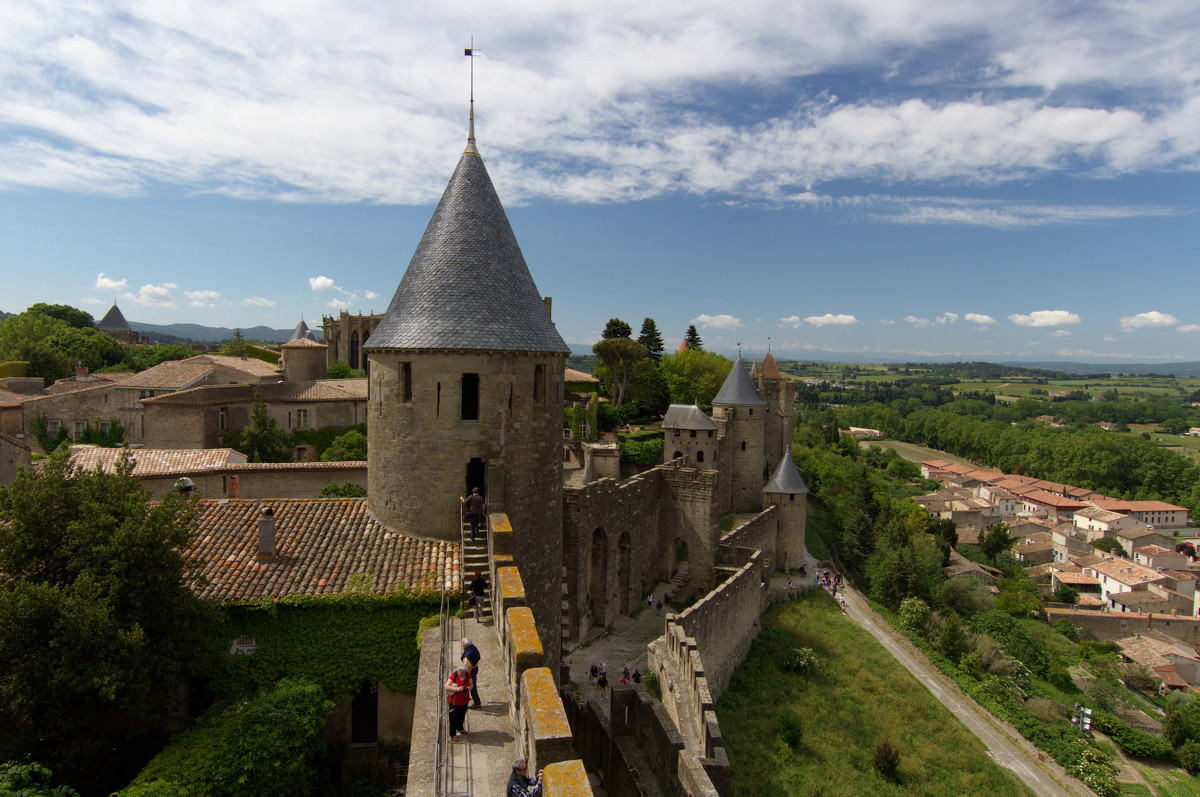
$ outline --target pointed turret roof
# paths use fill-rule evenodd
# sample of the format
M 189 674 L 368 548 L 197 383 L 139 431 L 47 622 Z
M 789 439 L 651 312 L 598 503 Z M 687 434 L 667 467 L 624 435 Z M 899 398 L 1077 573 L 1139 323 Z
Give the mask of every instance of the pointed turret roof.
M 291 342 L 300 339 L 313 339 L 312 334 L 303 319 L 301 319 L 287 342 Z
M 685 430 L 710 431 L 719 430 L 717 424 L 696 405 L 671 404 L 663 418 L 661 425 L 666 429 L 676 428 Z
M 129 325 L 121 312 L 115 302 L 112 307 L 97 324 L 97 328 L 102 331 L 118 331 L 127 332 L 132 331 Z
M 535 284 L 472 136 L 453 174 L 387 310 L 363 351 L 434 349 L 570 353 L 552 321 Z
M 800 494 L 809 492 L 793 460 L 788 446 L 783 457 L 771 479 L 764 488 L 764 492 L 770 494 Z
M 740 355 L 713 401 L 713 405 L 765 405 L 766 403 L 760 396 Z
M 780 380 L 783 378 L 772 354 L 769 350 L 758 369 L 758 376 L 762 378 Z

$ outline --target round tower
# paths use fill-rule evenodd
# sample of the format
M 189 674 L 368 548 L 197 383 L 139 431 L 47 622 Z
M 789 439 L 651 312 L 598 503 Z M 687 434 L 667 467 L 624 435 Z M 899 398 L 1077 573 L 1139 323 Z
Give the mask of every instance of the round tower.
M 760 394 L 767 403 L 764 432 L 764 458 L 767 467 L 779 462 L 786 447 L 791 444 L 794 412 L 795 383 L 790 380 L 784 380 L 772 355 L 769 350 L 757 371 L 755 380 Z M 768 473 L 763 473 L 765 479 Z
M 364 348 L 369 364 L 368 433 L 368 500 L 371 511 L 381 523 L 409 536 L 460 539 L 460 498 L 478 486 L 491 512 L 505 511 L 512 524 L 516 557 L 551 666 L 556 672 L 561 612 L 563 375 L 569 348 L 559 334 L 538 291 L 474 141 L 473 133 L 387 309 Z
M 777 531 L 773 566 L 784 570 L 797 568 L 802 564 L 805 551 L 806 501 L 809 491 L 793 461 L 788 445 L 772 477 L 763 488 L 767 502 L 777 507 Z
M 758 393 L 740 355 L 713 401 L 713 418 L 724 423 L 721 457 L 722 479 L 729 478 L 730 510 L 736 512 L 757 512 L 762 510 L 763 505 L 764 435 L 767 404 Z
M 299 337 L 281 345 L 280 349 L 282 357 L 281 368 L 284 380 L 288 382 L 298 382 L 324 379 L 326 375 L 326 360 L 327 346 L 307 337 Z

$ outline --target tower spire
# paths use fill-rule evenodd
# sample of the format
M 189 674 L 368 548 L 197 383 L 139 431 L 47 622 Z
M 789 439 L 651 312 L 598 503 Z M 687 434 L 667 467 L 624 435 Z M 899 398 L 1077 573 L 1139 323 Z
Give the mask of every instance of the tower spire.
M 464 55 L 471 58 L 470 77 L 470 104 L 469 117 L 468 140 L 465 152 L 478 154 L 475 137 L 474 126 L 473 97 L 473 60 L 476 51 L 473 45 L 473 35 L 470 42 L 472 46 L 464 49 Z

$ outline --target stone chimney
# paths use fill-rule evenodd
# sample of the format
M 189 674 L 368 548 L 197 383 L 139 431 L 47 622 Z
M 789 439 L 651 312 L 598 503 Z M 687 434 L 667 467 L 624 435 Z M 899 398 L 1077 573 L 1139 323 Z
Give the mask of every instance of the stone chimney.
M 271 506 L 263 506 L 260 510 L 260 515 L 258 531 L 258 545 L 257 562 L 270 562 L 274 560 L 276 550 L 274 510 Z
M 88 373 L 88 367 L 80 361 L 77 361 L 75 368 L 75 376 L 77 379 L 86 376 Z

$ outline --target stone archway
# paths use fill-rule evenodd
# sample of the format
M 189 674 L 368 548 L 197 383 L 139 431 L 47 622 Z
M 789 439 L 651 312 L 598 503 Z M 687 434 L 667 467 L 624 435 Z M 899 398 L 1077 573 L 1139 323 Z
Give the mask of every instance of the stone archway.
M 618 540 L 617 549 L 617 583 L 618 587 L 617 604 L 618 614 L 628 616 L 631 610 L 630 601 L 630 556 L 631 546 L 628 533 L 622 532 Z
M 669 569 L 668 578 L 677 574 L 687 576 L 689 572 L 688 568 L 689 552 L 687 543 L 681 537 L 676 537 L 671 543 L 665 559 L 669 564 Z
M 607 538 L 603 528 L 596 528 L 592 536 L 589 557 L 587 594 L 592 623 L 607 626 L 608 591 L 607 586 Z
M 350 334 L 349 345 L 349 360 L 348 364 L 351 369 L 359 369 L 359 335 L 357 330 L 353 330 Z

